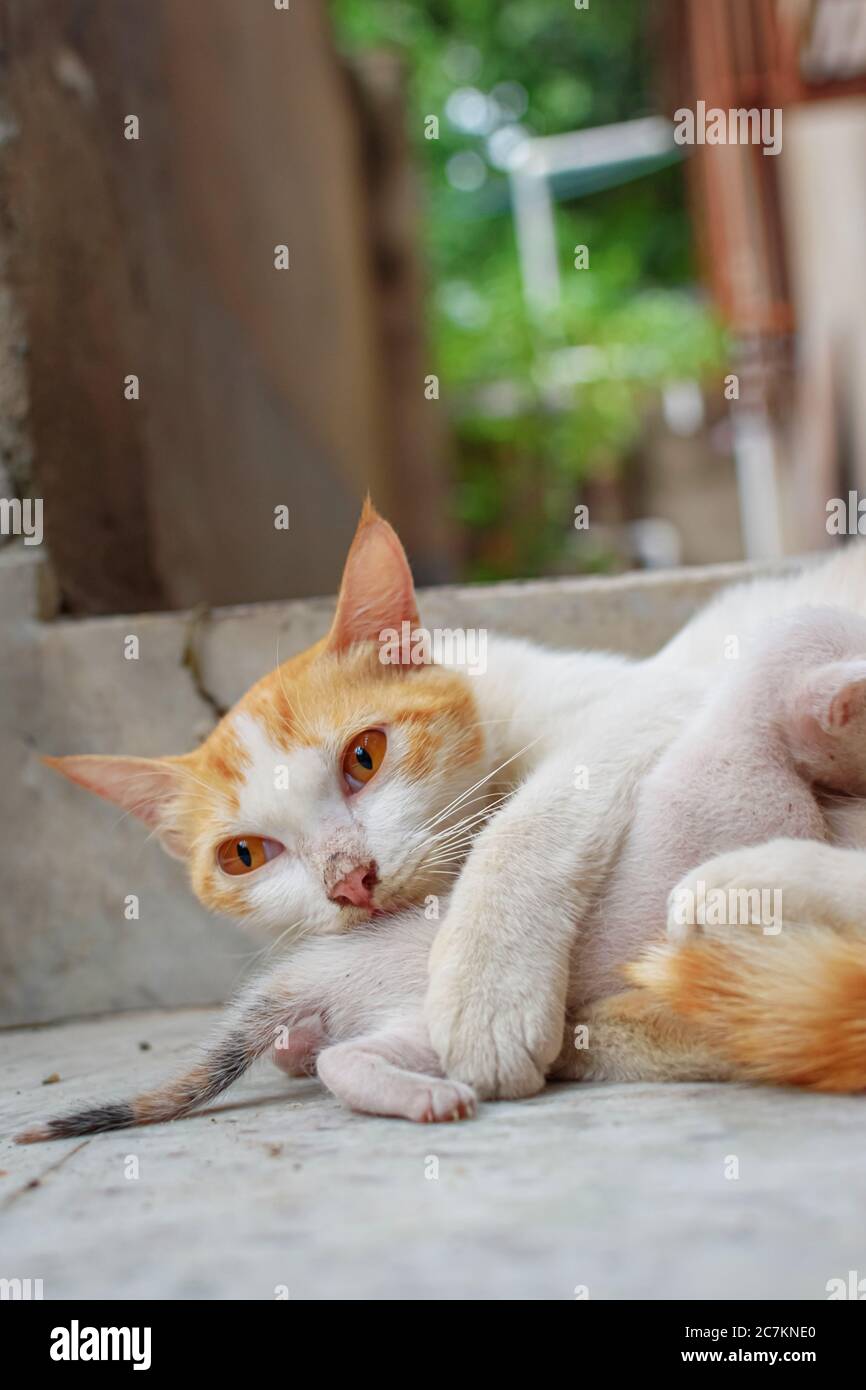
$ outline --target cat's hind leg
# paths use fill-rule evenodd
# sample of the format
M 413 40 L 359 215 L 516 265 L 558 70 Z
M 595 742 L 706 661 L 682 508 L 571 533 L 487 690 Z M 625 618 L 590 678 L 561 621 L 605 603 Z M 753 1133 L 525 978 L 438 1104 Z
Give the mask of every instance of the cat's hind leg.
M 866 1090 L 866 853 L 819 843 L 781 840 L 722 856 L 693 872 L 680 888 L 699 875 L 705 892 L 722 889 L 721 902 L 737 908 L 724 921 L 698 921 L 685 934 L 677 920 L 674 942 L 654 947 L 628 968 L 629 978 L 686 1025 L 694 1025 L 732 1065 L 735 1078 L 796 1085 L 824 1091 L 851 1092 Z M 769 933 L 763 912 L 754 920 L 740 911 L 762 889 L 782 893 L 782 906 Z
M 644 989 L 631 989 L 589 1004 L 580 1017 L 570 1019 L 560 1056 L 550 1075 L 553 1081 L 654 1082 L 725 1081 L 733 1078 L 734 1069 L 704 1030 L 675 1014 Z
M 300 1077 L 314 1074 L 316 1069 L 316 1059 L 327 1043 L 327 1036 L 321 1015 L 312 1014 L 279 1031 L 272 1053 L 272 1060 L 279 1069 L 291 1077 Z
M 597 1081 L 702 1081 L 749 1080 L 800 1085 L 823 1090 L 854 1091 L 866 1088 L 866 853 L 811 841 L 780 839 L 718 856 L 686 874 L 669 898 L 668 943 L 653 948 L 628 968 L 628 977 L 643 987 L 605 998 L 573 1016 L 552 1078 Z
M 327 1047 L 318 1057 L 318 1074 L 325 1087 L 350 1108 L 372 1114 L 404 1118 L 418 1122 L 447 1122 L 472 1117 L 476 1110 L 476 1095 L 469 1086 L 431 1074 L 439 1069 L 436 1056 L 419 1029 L 408 1026 L 403 1030 L 396 1028 Z
M 772 938 L 798 927 L 824 927 L 841 934 L 866 938 L 866 852 L 810 840 L 780 838 L 761 844 L 740 848 L 712 858 L 686 874 L 668 898 L 667 941 L 680 944 L 700 935 L 733 942 L 745 931 Z

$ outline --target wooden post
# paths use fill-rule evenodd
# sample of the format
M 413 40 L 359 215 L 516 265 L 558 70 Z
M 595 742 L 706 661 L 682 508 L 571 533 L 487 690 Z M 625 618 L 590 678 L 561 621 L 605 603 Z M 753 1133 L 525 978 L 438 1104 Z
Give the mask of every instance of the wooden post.
M 405 449 L 406 429 L 395 430 L 370 238 L 369 208 L 352 92 L 332 46 L 323 0 L 278 9 L 267 0 L 241 5 L 234 0 L 0 0 L 6 95 L 16 129 L 2 152 L 2 194 L 11 213 L 9 277 L 27 325 L 35 494 L 45 499 L 45 536 L 67 611 L 98 612 L 298 596 L 331 591 L 366 488 L 384 507 L 401 493 L 394 480 L 396 438 Z M 289 531 L 275 528 L 276 507 L 289 508 Z M 288 269 L 279 269 L 281 245 L 287 249 Z

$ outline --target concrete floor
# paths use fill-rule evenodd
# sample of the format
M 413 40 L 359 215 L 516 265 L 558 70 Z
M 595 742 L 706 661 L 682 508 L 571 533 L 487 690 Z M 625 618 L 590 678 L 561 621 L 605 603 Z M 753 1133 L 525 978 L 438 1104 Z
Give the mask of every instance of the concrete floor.
M 313 1081 L 290 1082 L 266 1064 L 214 1109 L 171 1125 L 21 1149 L 9 1138 L 22 1124 L 86 1100 L 123 1097 L 182 1066 L 210 1021 L 210 1010 L 134 1014 L 0 1034 L 3 1085 L 0 1116 L 0 1278 L 42 1278 L 45 1298 L 272 1299 L 277 1291 L 294 1299 L 573 1299 L 579 1285 L 593 1298 L 826 1298 L 826 1280 L 866 1269 L 866 1099 L 710 1085 L 558 1086 L 532 1101 L 483 1107 L 479 1119 L 455 1126 L 422 1127 L 348 1114 Z

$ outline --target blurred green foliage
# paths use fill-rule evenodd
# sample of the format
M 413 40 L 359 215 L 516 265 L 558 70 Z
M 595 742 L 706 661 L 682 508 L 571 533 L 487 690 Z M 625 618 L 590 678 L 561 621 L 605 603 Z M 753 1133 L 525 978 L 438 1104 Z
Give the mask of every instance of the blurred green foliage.
M 456 512 L 475 538 L 468 570 L 474 579 L 573 569 L 571 511 L 588 479 L 615 476 L 637 439 L 648 394 L 670 380 L 700 376 L 724 362 L 723 334 L 696 291 L 681 166 L 671 164 L 618 187 L 556 204 L 563 304 L 543 323 L 529 319 L 524 302 L 506 176 L 495 146 L 508 134 L 549 135 L 652 114 L 652 75 L 642 0 L 596 3 L 583 10 L 564 0 L 330 0 L 339 44 L 348 54 L 382 46 L 400 51 L 408 73 L 409 133 L 424 182 L 424 225 L 431 280 L 431 323 L 436 366 L 451 411 L 457 443 Z M 549 385 L 557 363 L 568 365 L 568 348 L 582 349 L 580 379 Z M 572 269 L 578 243 L 590 248 L 590 269 Z M 438 139 L 424 138 L 429 116 L 439 120 Z

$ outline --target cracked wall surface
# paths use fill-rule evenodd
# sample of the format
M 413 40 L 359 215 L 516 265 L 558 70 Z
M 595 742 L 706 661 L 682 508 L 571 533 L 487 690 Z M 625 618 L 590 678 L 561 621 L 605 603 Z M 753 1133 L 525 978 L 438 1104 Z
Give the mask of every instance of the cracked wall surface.
M 148 840 L 144 827 L 50 772 L 40 754 L 105 753 L 153 756 L 184 752 L 195 745 L 253 681 L 324 634 L 332 617 L 333 599 L 313 599 L 229 609 L 40 622 L 46 568 L 38 551 L 17 544 L 0 551 L 0 840 L 6 849 L 0 860 L 0 1026 L 53 1020 L 107 1011 L 215 1002 L 225 997 L 263 943 L 240 929 L 208 917 L 185 886 L 183 868 Z M 604 580 L 569 579 L 421 591 L 421 612 L 428 627 L 493 628 L 567 647 L 613 648 L 643 656 L 660 647 L 720 586 L 755 570 L 734 565 Z M 125 638 L 138 637 L 139 659 L 125 659 Z M 138 920 L 126 917 L 129 895 L 139 898 Z

